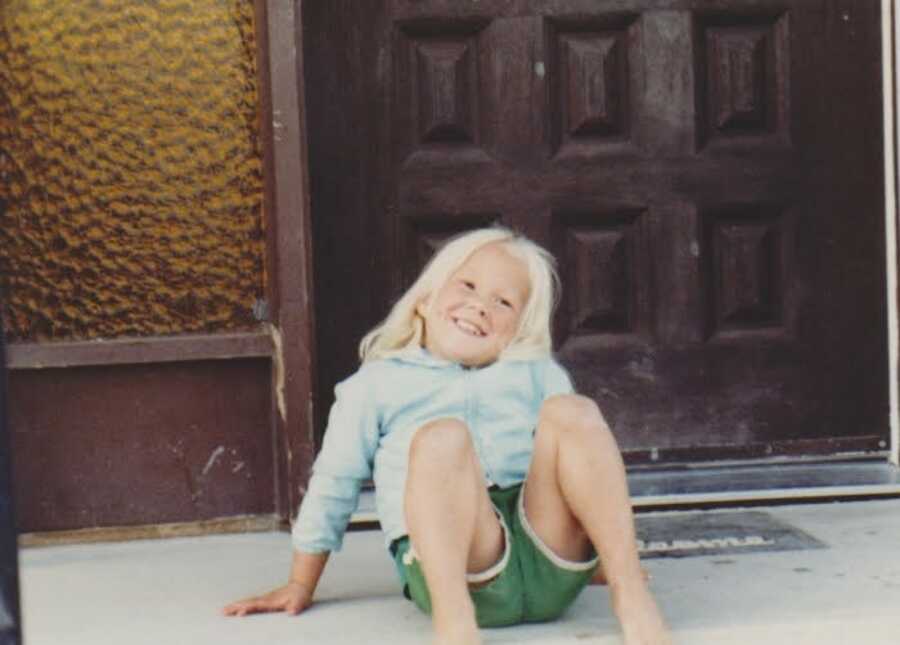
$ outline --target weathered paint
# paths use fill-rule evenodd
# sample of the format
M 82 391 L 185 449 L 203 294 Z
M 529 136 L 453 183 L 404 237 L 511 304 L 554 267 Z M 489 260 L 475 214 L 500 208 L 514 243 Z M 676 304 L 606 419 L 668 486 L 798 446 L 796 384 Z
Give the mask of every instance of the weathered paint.
M 270 369 L 268 359 L 237 360 L 13 371 L 10 378 L 12 442 L 19 526 L 22 532 L 55 531 L 101 527 L 200 521 L 231 516 L 275 513 L 275 460 L 271 418 Z

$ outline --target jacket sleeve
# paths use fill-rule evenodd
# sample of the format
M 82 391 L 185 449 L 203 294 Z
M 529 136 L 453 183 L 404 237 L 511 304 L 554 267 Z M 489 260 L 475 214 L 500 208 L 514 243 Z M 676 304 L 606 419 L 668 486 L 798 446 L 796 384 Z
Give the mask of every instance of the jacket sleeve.
M 373 371 L 364 368 L 338 385 L 335 390 L 336 398 L 331 410 L 321 450 L 313 466 L 313 472 L 292 531 L 292 542 L 295 549 L 309 553 L 341 550 L 343 536 L 352 514 L 356 509 L 362 484 L 372 476 L 372 465 L 380 434 L 378 415 L 374 393 Z
M 571 394 L 575 392 L 571 379 L 565 369 L 555 360 L 551 358 L 545 362 L 543 401 L 555 395 L 564 394 Z

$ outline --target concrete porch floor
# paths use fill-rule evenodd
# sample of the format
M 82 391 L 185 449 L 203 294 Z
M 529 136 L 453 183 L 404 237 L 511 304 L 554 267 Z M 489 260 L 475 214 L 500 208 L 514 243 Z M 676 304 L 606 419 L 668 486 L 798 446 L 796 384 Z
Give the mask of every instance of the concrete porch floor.
M 318 602 L 301 616 L 263 615 L 240 619 L 220 617 L 219 608 L 231 600 L 266 590 L 286 578 L 290 556 L 289 537 L 283 532 L 24 549 L 20 556 L 25 645 L 118 645 L 341 644 L 386 643 L 399 645 L 429 643 L 429 620 L 401 595 L 379 531 L 348 533 L 343 551 L 333 555 L 317 594 Z M 885 645 L 900 643 L 900 499 L 787 506 L 761 509 L 826 543 L 827 549 L 646 560 L 655 593 L 675 633 L 675 642 L 684 645 L 758 644 Z M 622 642 L 603 587 L 590 587 L 559 622 L 485 631 L 485 643 L 559 644 L 614 644 Z

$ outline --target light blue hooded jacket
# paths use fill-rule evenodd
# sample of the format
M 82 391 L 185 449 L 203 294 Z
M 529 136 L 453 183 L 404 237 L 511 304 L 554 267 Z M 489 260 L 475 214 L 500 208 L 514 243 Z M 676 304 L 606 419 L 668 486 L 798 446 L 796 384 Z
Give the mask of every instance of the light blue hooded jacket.
M 361 487 L 369 478 L 374 480 L 377 513 L 388 544 L 407 534 L 403 511 L 409 447 L 416 430 L 431 421 L 443 418 L 458 419 L 468 427 L 488 485 L 507 487 L 525 481 L 533 450 L 533 436 L 541 404 L 549 397 L 574 391 L 566 371 L 552 358 L 500 361 L 485 367 L 471 369 L 433 356 L 424 349 L 415 349 L 394 357 L 367 362 L 354 374 L 337 385 L 322 448 L 314 464 L 313 473 L 291 534 L 295 549 L 308 553 L 340 550 L 346 526 L 357 505 Z

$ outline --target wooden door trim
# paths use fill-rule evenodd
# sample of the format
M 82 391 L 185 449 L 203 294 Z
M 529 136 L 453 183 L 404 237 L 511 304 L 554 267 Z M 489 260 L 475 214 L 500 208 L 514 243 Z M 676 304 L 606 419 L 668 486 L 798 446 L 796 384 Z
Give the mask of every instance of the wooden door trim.
M 254 358 L 270 358 L 273 354 L 272 336 L 266 331 L 208 334 L 189 334 L 167 337 L 143 337 L 119 338 L 106 341 L 93 340 L 51 343 L 11 343 L 8 347 L 8 368 L 15 370 L 157 363 Z
M 90 544 L 152 539 L 181 538 L 236 533 L 267 532 L 280 530 L 283 526 L 282 519 L 278 515 L 262 514 L 260 515 L 247 515 L 189 522 L 179 522 L 135 525 L 127 526 L 112 526 L 67 530 L 22 533 L 18 535 L 17 543 L 20 548 L 50 547 L 72 544 Z
M 308 186 L 301 16 L 302 1 L 255 0 L 260 108 L 260 133 L 263 151 L 267 292 L 275 345 L 272 375 L 272 414 L 276 459 L 276 508 L 283 518 L 291 516 L 297 507 L 311 469 L 314 452 L 312 408 L 315 349 L 312 280 L 311 233 Z
M 891 428 L 890 451 L 890 462 L 900 467 L 900 376 L 900 349 L 900 326 L 898 322 L 900 299 L 898 292 L 898 261 L 900 257 L 897 234 L 900 223 L 897 205 L 898 183 L 897 153 L 900 148 L 900 134 L 897 129 L 898 114 L 897 89 L 900 85 L 900 61 L 896 44 L 900 35 L 900 13 L 894 11 L 893 0 L 881 0 L 882 13 L 883 109 L 884 119 L 885 211 L 887 293 L 888 331 L 890 424 Z

